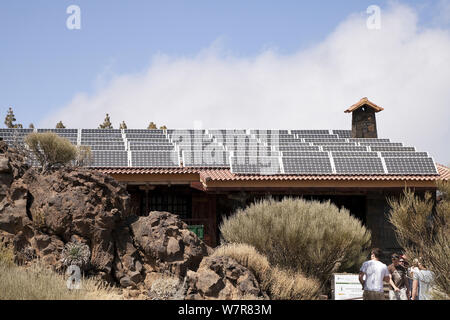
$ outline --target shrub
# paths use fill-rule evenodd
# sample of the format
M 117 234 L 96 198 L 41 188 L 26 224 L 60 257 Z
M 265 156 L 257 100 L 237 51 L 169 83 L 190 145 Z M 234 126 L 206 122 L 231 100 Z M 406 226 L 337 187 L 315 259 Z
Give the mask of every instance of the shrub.
M 240 209 L 233 215 L 224 219 L 220 227 L 224 240 L 229 243 L 246 243 L 251 245 L 266 256 L 272 265 L 302 273 L 309 277 L 314 277 L 320 280 L 321 285 L 325 285 L 333 272 L 345 271 L 357 266 L 365 259 L 370 243 L 370 232 L 363 227 L 359 220 L 351 216 L 347 209 L 339 209 L 329 202 L 308 201 L 301 199 L 286 198 L 280 202 L 270 199 L 257 202 L 244 209 Z
M 65 246 L 62 252 L 62 261 L 65 266 L 75 265 L 81 268 L 86 267 L 89 262 L 90 256 L 90 252 L 89 248 L 86 244 L 75 242 L 68 242 Z
M 436 278 L 434 282 L 435 298 L 443 298 L 450 299 L 450 191 L 450 182 L 438 182 L 438 188 L 441 199 L 436 205 L 430 194 L 426 194 L 423 199 L 417 196 L 411 190 L 405 190 L 402 197 L 398 199 L 389 199 L 389 203 L 391 207 L 389 219 L 393 226 L 399 243 L 403 248 L 409 259 L 417 258 L 422 260 L 427 267 L 436 274 Z
M 185 296 L 184 294 L 185 288 L 185 283 L 181 283 L 179 279 L 172 275 L 159 274 L 161 275 L 158 278 L 154 280 L 149 291 L 149 295 L 152 299 L 157 300 L 183 300 Z
M 227 256 L 232 258 L 245 267 L 252 271 L 259 283 L 262 290 L 268 293 L 271 298 L 277 300 L 307 300 L 316 299 L 319 293 L 320 287 L 319 283 L 313 279 L 307 278 L 299 272 L 287 271 L 276 267 L 272 268 L 266 257 L 258 252 L 254 247 L 246 244 L 237 244 L 233 243 L 220 246 L 214 252 L 211 256 Z
M 75 162 L 77 166 L 87 166 L 91 164 L 92 162 L 92 155 L 91 146 L 81 145 L 77 147 L 77 152 Z
M 50 169 L 54 167 L 61 166 L 68 164 L 70 161 L 75 160 L 77 153 L 77 148 L 67 139 L 59 136 L 52 132 L 38 133 L 34 132 L 26 136 L 25 142 L 30 150 L 34 155 L 41 166 L 43 171 Z

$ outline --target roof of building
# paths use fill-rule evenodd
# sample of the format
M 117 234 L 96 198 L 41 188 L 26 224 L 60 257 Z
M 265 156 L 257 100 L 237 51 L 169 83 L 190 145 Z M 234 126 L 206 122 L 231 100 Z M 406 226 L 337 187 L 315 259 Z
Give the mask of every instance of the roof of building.
M 288 174 L 272 175 L 250 174 L 234 174 L 227 168 L 135 168 L 131 167 L 113 168 L 97 168 L 100 172 L 113 175 L 136 175 L 145 174 L 154 175 L 158 174 L 167 175 L 198 174 L 203 182 L 214 181 L 249 181 L 264 180 L 268 181 L 283 180 L 287 181 L 298 180 L 325 180 L 330 181 L 334 180 L 351 181 L 359 180 L 374 181 L 425 181 L 450 180 L 450 168 L 437 163 L 437 167 L 439 175 L 360 175 L 356 174 L 340 175 L 335 174 L 319 175 L 296 175 Z
M 380 107 L 374 103 L 369 100 L 368 99 L 367 97 L 363 97 L 362 99 L 355 104 L 354 104 L 346 110 L 343 112 L 348 113 L 350 113 L 366 105 L 367 106 L 368 106 L 375 110 L 375 112 L 379 112 L 384 110 L 384 108 Z

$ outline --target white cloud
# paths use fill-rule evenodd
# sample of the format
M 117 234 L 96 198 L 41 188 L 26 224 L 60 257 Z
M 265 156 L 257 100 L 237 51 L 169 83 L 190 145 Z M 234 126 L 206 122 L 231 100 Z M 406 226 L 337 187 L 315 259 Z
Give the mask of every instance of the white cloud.
M 416 11 L 406 6 L 396 4 L 381 10 L 381 30 L 367 30 L 365 11 L 348 17 L 326 39 L 314 46 L 291 55 L 282 55 L 268 48 L 255 57 L 242 58 L 226 53 L 215 44 L 192 57 L 174 58 L 163 55 L 154 56 L 149 68 L 142 73 L 117 76 L 91 96 L 81 93 L 76 95 L 71 102 L 54 115 L 42 121 L 41 126 L 52 126 L 60 120 L 71 127 L 96 127 L 104 119 L 105 113 L 109 113 L 116 127 L 124 119 L 129 127 L 144 128 L 151 121 L 174 128 L 194 127 L 194 121 L 203 121 L 203 128 L 312 128 L 351 129 L 351 116 L 342 112 L 349 106 L 365 96 L 386 109 L 378 115 L 378 131 L 380 137 L 387 137 L 430 152 L 438 162 L 450 163 L 449 133 L 450 105 L 450 32 L 442 29 L 422 29 L 418 27 Z

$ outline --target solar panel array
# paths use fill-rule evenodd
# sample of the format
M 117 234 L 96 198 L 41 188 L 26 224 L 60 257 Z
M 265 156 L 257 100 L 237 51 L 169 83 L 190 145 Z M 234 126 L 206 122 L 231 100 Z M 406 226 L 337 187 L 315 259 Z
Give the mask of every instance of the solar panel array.
M 388 139 L 367 139 L 351 138 L 351 130 L 277 130 L 215 129 L 211 130 L 183 129 L 154 130 L 136 129 L 0 129 L 0 137 L 10 145 L 23 146 L 25 136 L 32 132 L 53 132 L 68 139 L 72 144 L 89 146 L 92 151 L 92 161 L 88 166 L 95 167 L 153 167 L 157 168 L 178 167 L 211 168 L 229 168 L 234 174 L 257 174 L 324 175 L 437 175 L 437 170 L 434 162 L 427 152 L 419 152 L 413 147 L 397 142 L 392 142 Z M 36 164 L 35 158 L 31 163 Z

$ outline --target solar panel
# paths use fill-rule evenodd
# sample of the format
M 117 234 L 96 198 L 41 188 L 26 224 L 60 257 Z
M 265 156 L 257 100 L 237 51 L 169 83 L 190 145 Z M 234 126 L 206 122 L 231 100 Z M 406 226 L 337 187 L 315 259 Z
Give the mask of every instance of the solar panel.
M 348 142 L 344 139 L 332 138 L 307 138 L 306 137 L 305 142 L 314 142 L 318 143 L 323 142 Z
M 278 151 L 264 150 L 252 149 L 238 149 L 231 151 L 233 156 L 240 157 L 271 157 L 269 156 L 277 157 L 281 155 L 282 154 Z
M 203 129 L 168 129 L 167 132 L 168 134 L 173 135 L 198 135 L 198 134 L 202 135 L 206 133 L 207 132 Z
M 180 167 L 180 161 L 179 154 L 175 151 L 131 151 L 131 163 L 132 167 Z
M 374 151 L 397 151 L 401 152 L 408 151 L 415 151 L 415 148 L 413 147 L 398 147 L 380 146 L 370 146 L 371 150 Z
M 323 151 L 367 151 L 367 147 L 363 146 L 324 146 L 322 147 Z
M 81 133 L 84 134 L 121 134 L 121 130 L 119 129 L 82 129 Z
M 92 163 L 89 165 L 92 167 L 128 167 L 128 156 L 127 151 L 92 151 Z
M 132 151 L 168 151 L 173 150 L 176 148 L 172 145 L 163 144 L 159 145 L 146 145 L 134 144 L 130 144 L 128 149 Z
M 385 160 L 386 166 L 388 173 L 393 174 L 438 174 L 434 163 L 432 158 L 423 158 L 407 157 L 403 158 L 399 157 L 393 157 L 391 158 L 387 157 L 383 159 Z
M 161 134 L 165 134 L 164 130 L 160 129 L 124 129 L 125 134 Z
M 58 128 L 54 128 L 52 129 L 37 129 L 37 132 L 52 132 L 60 134 L 72 134 L 77 135 L 78 133 L 78 129 L 70 129 Z
M 92 151 L 97 150 L 112 150 L 110 151 L 117 150 L 125 150 L 125 146 L 123 144 L 121 145 L 89 145 Z
M 276 174 L 280 174 L 281 170 L 279 157 L 234 157 L 230 157 L 231 172 L 237 174 L 258 174 L 265 175 Z
M 259 134 L 266 135 L 270 135 L 274 134 L 285 135 L 289 134 L 289 131 L 287 130 L 271 130 L 255 129 L 251 129 L 250 132 L 250 134 L 254 134 L 259 135 Z
M 313 145 L 330 146 L 356 146 L 356 143 L 348 142 L 313 142 Z
M 300 139 L 302 138 L 309 139 L 338 139 L 339 137 L 338 135 L 332 134 L 334 135 L 326 134 L 297 134 L 296 137 Z
M 300 145 L 281 145 L 279 146 L 275 146 L 276 149 L 280 151 L 319 151 L 319 146 Z
M 332 168 L 330 160 L 328 157 L 287 157 L 283 156 L 282 161 L 285 174 L 332 174 Z
M 428 157 L 428 153 L 426 152 L 381 152 L 381 156 L 384 157 Z
M 210 134 L 217 135 L 225 135 L 242 134 L 246 134 L 246 130 L 244 129 L 211 129 L 213 130 L 208 130 L 209 135 Z
M 171 142 L 178 145 L 197 144 L 204 144 L 213 143 L 214 141 L 214 140 L 207 137 L 203 137 L 205 138 L 198 138 L 192 139 L 188 138 L 180 139 L 171 139 Z
M 351 138 L 352 136 L 352 131 L 350 130 L 332 130 L 333 134 L 338 134 L 340 138 Z
M 311 151 L 283 151 L 282 153 L 283 157 L 328 157 L 329 156 L 327 152 Z
M 318 134 L 322 135 L 324 134 L 328 134 L 330 133 L 329 130 L 291 130 L 291 134 L 313 134 L 317 135 Z
M 332 157 L 378 157 L 378 153 L 376 152 L 370 152 L 364 151 L 358 152 L 346 151 L 348 152 L 334 151 L 332 153 Z
M 137 133 L 129 133 L 125 135 L 127 139 L 139 138 L 154 139 L 168 139 L 168 137 L 164 134 L 157 134 L 141 133 L 143 134 Z
M 348 140 L 351 142 L 382 142 L 387 143 L 385 142 L 390 142 L 390 139 L 386 139 L 370 138 L 349 138 Z
M 401 143 L 382 142 L 381 142 L 360 142 L 359 145 L 364 146 L 379 146 L 396 147 L 403 146 L 403 144 Z
M 334 163 L 337 174 L 385 174 L 381 158 L 369 157 L 366 158 L 362 157 L 344 157 L 340 158 L 333 158 Z
M 206 151 L 182 151 L 183 166 L 188 167 L 229 167 L 229 159 L 230 153 L 226 151 L 220 150 L 211 150 L 210 152 Z

